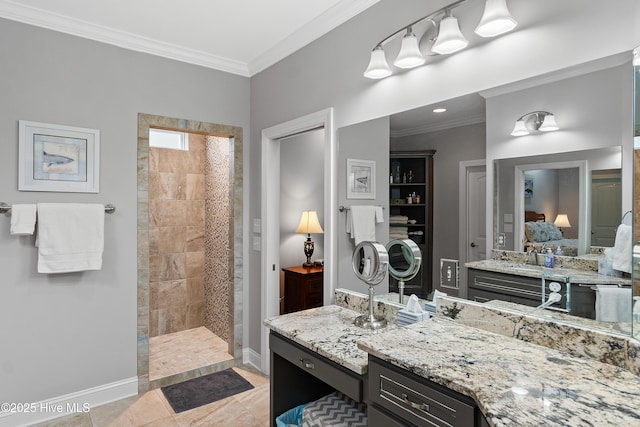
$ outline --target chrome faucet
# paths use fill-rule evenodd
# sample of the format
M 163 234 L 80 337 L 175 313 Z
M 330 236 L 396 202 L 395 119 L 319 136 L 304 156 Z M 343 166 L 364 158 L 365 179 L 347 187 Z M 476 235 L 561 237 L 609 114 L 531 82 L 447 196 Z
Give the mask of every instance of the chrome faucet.
M 535 247 L 532 247 L 527 253 L 527 254 L 529 258 L 529 263 L 534 265 L 538 265 L 538 260 L 537 256 L 538 252 Z

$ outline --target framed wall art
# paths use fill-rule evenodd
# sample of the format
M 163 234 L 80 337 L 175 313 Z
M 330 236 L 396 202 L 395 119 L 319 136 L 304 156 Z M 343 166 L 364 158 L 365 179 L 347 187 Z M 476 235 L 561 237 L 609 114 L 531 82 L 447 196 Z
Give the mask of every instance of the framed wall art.
M 76 192 L 99 193 L 100 137 L 99 130 L 19 120 L 19 191 L 30 191 Z
M 347 159 L 347 199 L 375 199 L 375 161 L 351 159 Z

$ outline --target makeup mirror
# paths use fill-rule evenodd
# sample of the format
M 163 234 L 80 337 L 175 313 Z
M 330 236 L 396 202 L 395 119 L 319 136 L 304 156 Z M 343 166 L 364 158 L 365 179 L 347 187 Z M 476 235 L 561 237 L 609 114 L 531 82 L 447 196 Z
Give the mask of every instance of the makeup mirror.
M 387 324 L 386 320 L 373 314 L 374 300 L 374 287 L 384 280 L 389 266 L 389 257 L 386 248 L 380 243 L 368 241 L 363 241 L 358 244 L 354 250 L 352 258 L 352 266 L 356 277 L 366 283 L 369 287 L 369 308 L 368 315 L 363 315 L 356 318 L 355 323 L 357 326 L 369 329 L 377 329 L 385 327 Z
M 419 247 L 413 240 L 407 239 L 396 239 L 389 242 L 386 246 L 389 259 L 389 264 L 388 269 L 391 276 L 398 281 L 399 303 L 403 304 L 405 281 L 411 280 L 418 272 L 420 268 L 422 260 L 421 252 Z

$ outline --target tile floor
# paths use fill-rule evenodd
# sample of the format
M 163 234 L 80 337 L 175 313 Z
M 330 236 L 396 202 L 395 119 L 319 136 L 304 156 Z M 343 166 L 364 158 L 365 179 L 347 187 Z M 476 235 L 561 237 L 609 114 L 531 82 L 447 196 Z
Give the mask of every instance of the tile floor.
M 151 381 L 157 379 L 226 361 L 234 359 L 228 352 L 228 344 L 203 326 L 196 328 L 149 338 L 149 377 Z
M 176 414 L 168 403 L 160 389 L 156 389 L 141 395 L 128 398 L 93 408 L 87 413 L 69 416 L 39 424 L 35 427 L 183 427 L 187 426 L 198 427 L 218 426 L 223 427 L 269 427 L 269 378 L 250 366 L 240 366 L 233 369 L 254 385 L 254 389 L 191 410 Z

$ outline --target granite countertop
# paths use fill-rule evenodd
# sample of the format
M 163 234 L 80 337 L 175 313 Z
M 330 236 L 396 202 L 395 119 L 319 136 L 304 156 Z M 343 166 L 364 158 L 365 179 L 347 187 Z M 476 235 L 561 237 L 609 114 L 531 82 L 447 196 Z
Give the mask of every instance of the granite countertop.
M 628 278 L 602 275 L 592 271 L 588 271 L 566 268 L 550 268 L 501 260 L 485 260 L 465 263 L 465 267 L 475 269 L 515 275 L 536 278 L 541 278 L 543 273 L 555 274 L 569 276 L 572 284 L 611 285 L 631 285 L 631 279 Z
M 640 378 L 623 369 L 593 360 L 571 356 L 563 352 L 479 329 L 458 324 L 446 318 L 437 317 L 393 332 L 362 337 L 358 342 L 358 348 L 379 358 L 474 399 L 492 426 L 536 425 L 583 426 L 606 425 L 640 425 Z
M 331 305 L 292 313 L 267 319 L 263 323 L 272 330 L 360 375 L 366 374 L 368 365 L 368 354 L 358 348 L 356 344 L 358 340 L 374 336 L 397 328 L 395 324 L 391 323 L 385 328 L 375 331 L 364 329 L 354 325 L 354 320 L 362 313 L 335 305 Z

